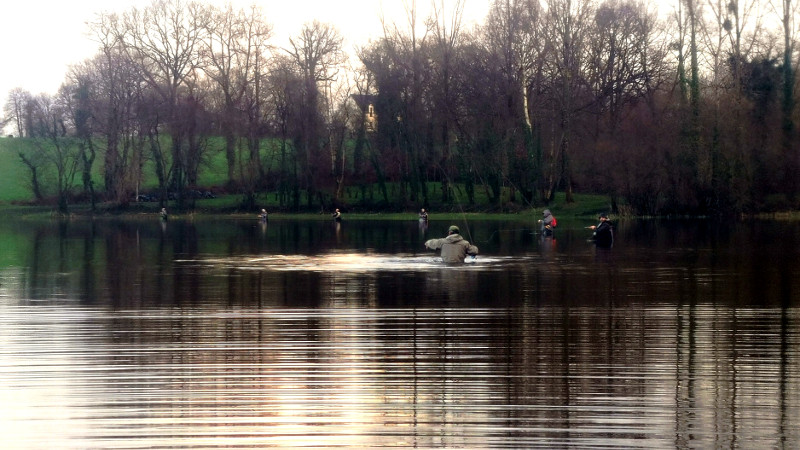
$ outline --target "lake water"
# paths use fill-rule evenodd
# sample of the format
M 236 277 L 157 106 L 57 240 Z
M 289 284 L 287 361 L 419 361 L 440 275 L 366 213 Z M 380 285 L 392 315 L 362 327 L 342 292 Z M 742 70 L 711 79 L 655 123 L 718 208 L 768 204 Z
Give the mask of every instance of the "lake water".
M 495 221 L 460 223 L 462 234 L 480 247 L 481 255 L 463 265 L 446 266 L 422 246 L 425 239 L 444 236 L 449 223 L 433 221 L 424 229 L 417 222 L 347 221 L 338 226 L 324 221 L 188 220 L 106 219 L 57 222 L 6 219 L 0 226 L 0 429 L 4 448 L 80 449 L 95 448 L 433 447 L 464 448 L 800 448 L 800 222 L 627 221 L 618 225 L 615 247 L 600 250 L 587 241 L 589 224 L 561 220 L 554 240 L 537 235 L 531 223 Z

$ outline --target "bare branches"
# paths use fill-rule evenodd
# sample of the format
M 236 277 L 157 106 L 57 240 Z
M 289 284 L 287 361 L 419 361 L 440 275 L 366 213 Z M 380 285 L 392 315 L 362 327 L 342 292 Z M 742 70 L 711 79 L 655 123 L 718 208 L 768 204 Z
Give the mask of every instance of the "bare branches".
M 331 25 L 315 21 L 310 24 L 304 25 L 299 36 L 290 39 L 291 48 L 286 50 L 301 70 L 304 78 L 315 82 L 332 81 L 338 72 L 338 66 L 346 60 L 346 55 L 342 52 L 343 39 L 339 32 Z

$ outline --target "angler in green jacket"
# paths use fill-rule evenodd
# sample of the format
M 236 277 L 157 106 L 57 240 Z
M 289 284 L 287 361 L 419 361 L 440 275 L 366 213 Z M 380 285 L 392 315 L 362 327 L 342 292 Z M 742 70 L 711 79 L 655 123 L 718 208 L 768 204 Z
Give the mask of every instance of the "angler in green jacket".
M 454 225 L 449 227 L 448 236 L 444 238 L 436 239 L 432 239 L 425 242 L 425 247 L 432 250 L 437 250 L 441 249 L 441 256 L 444 263 L 463 263 L 467 255 L 476 256 L 479 251 L 478 247 L 471 245 L 468 241 L 461 237 L 459 228 Z

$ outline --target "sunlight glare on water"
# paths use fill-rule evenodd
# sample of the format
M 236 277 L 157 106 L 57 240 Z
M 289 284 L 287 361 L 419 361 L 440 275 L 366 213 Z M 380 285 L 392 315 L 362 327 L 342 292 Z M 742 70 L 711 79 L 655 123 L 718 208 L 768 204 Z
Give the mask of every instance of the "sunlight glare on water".
M 207 266 L 219 269 L 230 268 L 246 270 L 303 271 L 334 272 L 357 272 L 406 271 L 427 271 L 433 269 L 459 269 L 472 268 L 478 270 L 490 268 L 495 268 L 499 265 L 511 263 L 519 263 L 519 259 L 496 257 L 467 257 L 462 265 L 444 265 L 439 256 L 396 255 L 374 254 L 333 253 L 321 255 L 272 255 L 252 257 L 241 257 L 219 258 L 211 257 L 199 260 L 177 260 L 179 264 Z

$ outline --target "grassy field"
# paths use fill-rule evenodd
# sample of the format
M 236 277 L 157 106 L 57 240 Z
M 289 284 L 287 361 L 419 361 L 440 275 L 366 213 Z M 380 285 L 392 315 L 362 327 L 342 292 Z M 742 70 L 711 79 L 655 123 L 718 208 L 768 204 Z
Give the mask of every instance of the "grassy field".
M 22 162 L 19 156 L 19 152 L 28 150 L 32 145 L 29 141 L 2 137 L 0 140 L 0 204 L 5 204 L 15 201 L 27 201 L 33 198 L 30 186 L 30 174 L 28 170 Z
M 468 205 L 463 187 L 456 185 L 454 193 L 457 201 L 446 205 L 442 202 L 441 184 L 437 183 L 428 183 L 429 200 L 437 218 L 460 218 L 466 214 L 480 218 L 499 218 L 522 215 L 537 219 L 545 207 L 553 210 L 557 217 L 579 217 L 596 216 L 597 212 L 609 210 L 608 197 L 594 195 L 576 194 L 574 202 L 567 204 L 564 193 L 557 193 L 555 198 L 547 205 L 518 204 L 523 200 L 517 196 L 517 207 L 509 204 L 507 197 L 503 203 L 511 206 L 503 209 L 514 213 L 494 214 L 484 212 L 496 210 L 489 203 L 486 192 L 480 186 L 475 189 L 475 205 Z M 23 163 L 19 155 L 20 151 L 28 152 L 35 148 L 31 140 L 2 137 L 0 141 L 0 205 L 5 211 L 22 210 L 44 214 L 52 211 L 53 206 L 23 207 L 17 205 L 33 201 L 29 170 Z M 207 162 L 201 167 L 200 184 L 207 187 L 224 185 L 226 174 L 222 140 L 210 140 Z M 255 211 L 240 211 L 241 194 L 220 195 L 216 198 L 196 200 L 194 212 L 208 214 L 223 213 L 229 215 L 249 215 Z M 408 211 L 383 212 L 377 215 L 364 212 L 370 207 L 347 208 L 348 217 L 354 219 L 407 220 L 409 213 L 416 213 L 417 206 L 412 205 L 402 208 Z M 271 211 L 278 211 L 280 203 L 275 193 L 261 193 L 256 198 L 259 208 L 264 207 Z M 359 187 L 348 187 L 343 200 L 352 205 L 361 204 L 363 192 Z M 40 183 L 45 189 L 45 196 L 54 196 L 52 174 L 40 173 Z M 158 204 L 134 204 L 129 213 L 146 213 L 155 211 Z M 102 157 L 97 157 L 94 176 L 96 186 L 102 186 Z M 315 213 L 295 214 L 290 216 L 326 220 L 330 217 L 323 210 Z M 147 176 L 141 191 L 154 190 L 157 186 L 155 176 Z M 382 197 L 376 185 L 367 188 L 367 195 L 375 199 L 376 205 Z M 69 205 L 72 212 L 79 213 L 88 211 L 88 205 Z M 390 184 L 386 187 L 391 196 L 399 196 L 400 187 Z M 152 168 L 146 165 L 144 169 L 145 174 L 153 174 Z M 276 145 L 267 141 L 264 146 Z M 275 147 L 266 149 L 275 153 Z M 306 205 L 305 199 L 301 199 L 301 205 Z

